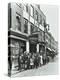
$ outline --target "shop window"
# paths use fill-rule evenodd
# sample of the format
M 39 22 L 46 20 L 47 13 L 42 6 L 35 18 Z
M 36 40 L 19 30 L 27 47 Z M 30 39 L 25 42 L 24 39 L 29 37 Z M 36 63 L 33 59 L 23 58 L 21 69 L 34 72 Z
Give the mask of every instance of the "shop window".
M 21 30 L 21 16 L 18 14 L 16 14 L 16 30 L 22 31 Z
M 19 54 L 19 43 L 17 41 L 15 44 L 16 49 L 15 47 L 16 51 L 16 54 Z
M 14 41 L 14 42 L 13 46 L 14 44 L 13 53 L 11 54 L 15 55 L 18 55 L 19 53 L 19 43 Z
M 24 33 L 28 33 L 28 20 L 24 19 Z
M 34 9 L 32 5 L 31 7 L 31 15 L 33 18 L 34 14 Z

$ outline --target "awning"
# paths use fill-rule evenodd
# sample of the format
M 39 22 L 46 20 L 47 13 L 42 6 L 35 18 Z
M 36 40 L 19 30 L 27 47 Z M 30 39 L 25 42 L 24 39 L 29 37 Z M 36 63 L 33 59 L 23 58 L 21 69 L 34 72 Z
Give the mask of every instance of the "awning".
M 47 49 L 51 51 L 51 50 L 48 46 Z
M 54 52 L 56 51 L 52 49 L 52 51 L 50 52 Z

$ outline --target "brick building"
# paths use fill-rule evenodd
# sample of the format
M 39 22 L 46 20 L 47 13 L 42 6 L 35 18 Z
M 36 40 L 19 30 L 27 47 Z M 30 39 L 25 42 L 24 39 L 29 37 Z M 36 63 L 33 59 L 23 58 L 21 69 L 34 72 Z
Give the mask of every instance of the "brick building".
M 52 36 L 51 38 L 51 35 L 47 32 L 45 36 L 44 33 L 45 28 L 44 26 L 46 22 L 46 17 L 42 11 L 41 10 L 39 5 L 33 4 L 25 4 L 21 3 L 23 4 L 15 3 L 9 3 L 8 6 L 8 44 L 9 54 L 14 57 L 14 61 L 12 62 L 13 64 L 13 68 L 18 65 L 18 59 L 17 59 L 19 55 L 19 53 L 23 52 L 23 54 L 26 50 L 29 54 L 29 52 L 33 52 L 35 53 L 40 52 L 38 53 L 43 52 L 44 55 L 44 53 L 45 45 L 49 51 L 50 50 L 54 48 L 54 40 Z M 45 44 L 45 39 L 46 41 L 47 44 Z M 46 36 L 46 40 L 45 38 Z

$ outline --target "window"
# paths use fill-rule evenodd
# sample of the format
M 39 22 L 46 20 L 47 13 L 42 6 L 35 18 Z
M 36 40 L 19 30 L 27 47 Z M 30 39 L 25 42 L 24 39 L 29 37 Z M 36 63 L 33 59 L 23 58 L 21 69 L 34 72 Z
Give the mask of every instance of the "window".
M 19 43 L 17 41 L 15 44 L 15 54 L 19 54 Z
M 21 16 L 20 15 L 16 13 L 16 30 L 22 31 L 21 30 Z
M 28 12 L 28 5 L 26 5 L 26 12 Z
M 43 19 L 42 24 L 44 27 L 45 23 L 45 20 Z
M 34 32 L 38 31 L 38 29 L 36 25 L 34 28 Z
M 24 33 L 28 33 L 28 20 L 24 19 Z
M 23 6 L 24 11 L 26 11 L 26 6 L 24 4 L 24 8 Z
M 34 16 L 34 9 L 31 5 L 31 16 Z
M 9 2 L 8 7 L 8 29 L 11 28 L 11 4 Z
M 31 33 L 35 32 L 34 31 L 34 26 L 31 22 Z
M 38 12 L 36 10 L 36 19 L 38 22 Z
M 42 26 L 42 16 L 40 14 L 40 23 Z
M 25 5 L 24 6 L 24 11 L 28 12 L 28 4 L 27 4 Z
M 40 22 L 40 14 L 39 16 L 39 24 Z
M 42 41 L 44 41 L 44 32 L 42 30 Z
M 38 31 L 38 27 L 33 25 L 31 22 L 31 33 L 37 32 Z

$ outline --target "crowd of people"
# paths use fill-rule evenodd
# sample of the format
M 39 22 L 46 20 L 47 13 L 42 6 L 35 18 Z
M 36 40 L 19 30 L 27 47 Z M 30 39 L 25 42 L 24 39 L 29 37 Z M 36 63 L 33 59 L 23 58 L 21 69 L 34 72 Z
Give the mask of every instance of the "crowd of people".
M 24 70 L 37 68 L 47 63 L 45 62 L 48 61 L 48 62 L 50 61 L 45 59 L 47 58 L 43 58 L 43 56 L 38 53 L 30 53 L 24 52 L 24 54 L 20 54 L 18 57 L 18 70 L 20 70 L 24 69 Z
M 25 51 L 26 52 L 22 53 L 19 54 L 17 60 L 18 58 L 18 70 L 22 71 L 23 68 L 23 70 L 34 69 L 40 67 L 44 65 L 50 61 L 49 56 L 47 56 L 43 57 L 45 56 L 40 53 L 32 53 L 34 52 L 29 53 Z M 8 67 L 9 65 L 8 69 L 9 71 L 8 70 L 8 75 L 11 76 L 12 62 L 14 60 L 13 56 L 10 56 L 9 54 L 8 59 Z

